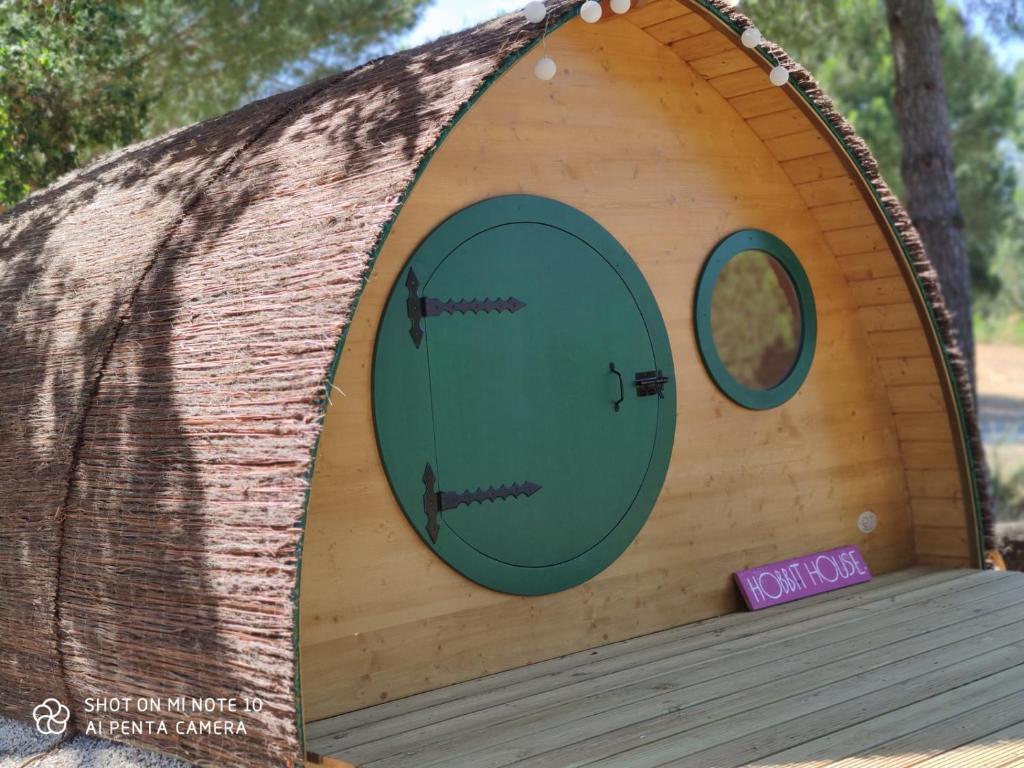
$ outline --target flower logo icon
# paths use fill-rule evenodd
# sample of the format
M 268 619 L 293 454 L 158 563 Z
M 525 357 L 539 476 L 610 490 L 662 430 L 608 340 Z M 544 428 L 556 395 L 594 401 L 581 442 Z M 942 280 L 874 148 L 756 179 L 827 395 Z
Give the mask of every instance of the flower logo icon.
M 70 716 L 69 708 L 54 698 L 49 698 L 33 709 L 33 716 L 38 732 L 45 735 L 60 735 L 65 732 Z

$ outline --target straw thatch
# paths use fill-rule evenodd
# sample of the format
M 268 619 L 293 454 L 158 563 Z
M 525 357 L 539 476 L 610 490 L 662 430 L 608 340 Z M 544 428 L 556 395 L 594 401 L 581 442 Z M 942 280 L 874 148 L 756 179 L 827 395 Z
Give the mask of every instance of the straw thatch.
M 112 697 L 259 697 L 263 710 L 230 715 L 245 723 L 246 737 L 175 736 L 172 720 L 200 716 L 163 712 L 173 731 L 127 739 L 211 765 L 284 765 L 300 759 L 301 737 L 297 723 L 297 567 L 308 474 L 325 404 L 324 385 L 373 255 L 424 160 L 479 90 L 544 30 L 513 15 L 114 154 L 32 196 L 0 220 L 0 528 L 0 713 L 24 719 L 44 699 L 53 695 L 70 705 L 76 720 L 154 719 L 148 714 L 87 715 L 87 699 Z M 798 82 L 836 125 L 882 195 L 914 261 L 941 305 L 919 241 L 863 146 L 803 73 Z M 577 1 L 551 2 L 555 17 L 573 12 Z

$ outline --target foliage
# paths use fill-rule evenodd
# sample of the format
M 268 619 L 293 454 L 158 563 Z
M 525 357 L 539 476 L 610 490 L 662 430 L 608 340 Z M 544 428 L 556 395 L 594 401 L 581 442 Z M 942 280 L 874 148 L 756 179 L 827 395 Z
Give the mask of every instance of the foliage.
M 975 298 L 986 302 L 999 295 L 1009 265 L 1024 263 L 1024 241 L 1019 237 L 1021 217 L 1014 195 L 1018 180 L 1010 148 L 1024 94 L 1016 76 L 1001 69 L 987 41 L 969 27 L 960 11 L 948 2 L 936 0 L 943 37 L 943 49 L 959 197 L 964 213 Z M 894 71 L 883 0 L 817 0 L 814 4 L 796 0 L 743 0 L 742 9 L 760 22 L 767 36 L 777 40 L 813 71 L 877 155 L 882 171 L 898 195 L 904 191 L 900 175 L 901 147 L 893 103 Z M 1020 0 L 998 6 L 1006 13 L 1004 28 L 1009 30 L 1020 9 Z M 1003 252 L 1001 270 L 997 265 L 999 251 Z
M 411 27 L 427 0 L 69 0 L 0 0 L 0 211 L 99 152 L 227 111 L 252 98 L 295 85 L 348 65 L 360 54 L 377 51 L 389 38 Z
M 1005 224 L 1005 233 L 998 244 L 993 257 L 992 271 L 1002 286 L 1001 292 L 981 307 L 980 317 L 988 324 L 1001 324 L 1016 329 L 1014 334 L 1003 334 L 1004 338 L 1015 339 L 1014 343 L 1024 344 L 1024 185 L 1017 190 L 1013 215 Z M 1024 115 L 1019 110 L 1016 131 L 1017 161 L 1018 175 L 1024 171 Z M 1018 90 L 1024 95 L 1024 63 L 1017 70 Z
M 158 132 L 224 113 L 250 98 L 289 88 L 351 65 L 356 57 L 367 51 L 376 51 L 394 35 L 411 27 L 428 0 L 209 0 L 145 0 L 141 23 L 146 40 L 144 81 L 146 92 L 157 97 L 150 114 L 152 132 Z
M 141 71 L 134 54 L 141 39 L 132 27 L 135 14 L 114 3 L 73 0 L 62 3 L 40 3 L 33 0 L 0 0 L 0 207 L 17 201 L 35 186 L 41 186 L 77 164 L 85 148 L 130 142 L 141 134 L 148 100 L 141 88 Z
M 994 309 L 983 312 L 975 312 L 974 321 L 974 327 L 977 342 L 985 344 L 1009 344 L 1024 346 L 1024 315 L 1008 309 L 1001 304 Z M 1014 288 L 1019 291 L 1020 285 L 1015 283 Z
M 1024 521 L 1024 468 L 1011 473 L 1001 471 L 997 465 L 992 474 L 992 488 L 995 517 L 999 522 L 1007 522 Z

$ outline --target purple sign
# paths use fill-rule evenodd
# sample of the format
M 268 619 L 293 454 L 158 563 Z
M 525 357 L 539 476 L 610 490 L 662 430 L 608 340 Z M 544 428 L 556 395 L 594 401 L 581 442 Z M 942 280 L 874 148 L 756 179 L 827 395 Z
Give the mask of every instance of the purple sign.
M 846 546 L 824 552 L 785 560 L 735 573 L 734 577 L 749 608 L 755 610 L 796 600 L 872 580 L 872 576 L 857 546 Z

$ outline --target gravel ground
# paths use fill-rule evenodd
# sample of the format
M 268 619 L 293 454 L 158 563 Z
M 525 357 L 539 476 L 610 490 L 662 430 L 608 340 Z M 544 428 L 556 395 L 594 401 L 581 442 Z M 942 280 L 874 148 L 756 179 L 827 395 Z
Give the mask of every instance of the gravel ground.
M 48 753 L 48 749 L 58 743 L 59 739 L 51 736 L 40 736 L 33 726 L 0 717 L 0 768 L 86 768 L 190 768 L 188 764 L 150 752 L 106 741 L 79 735 L 73 736 Z

